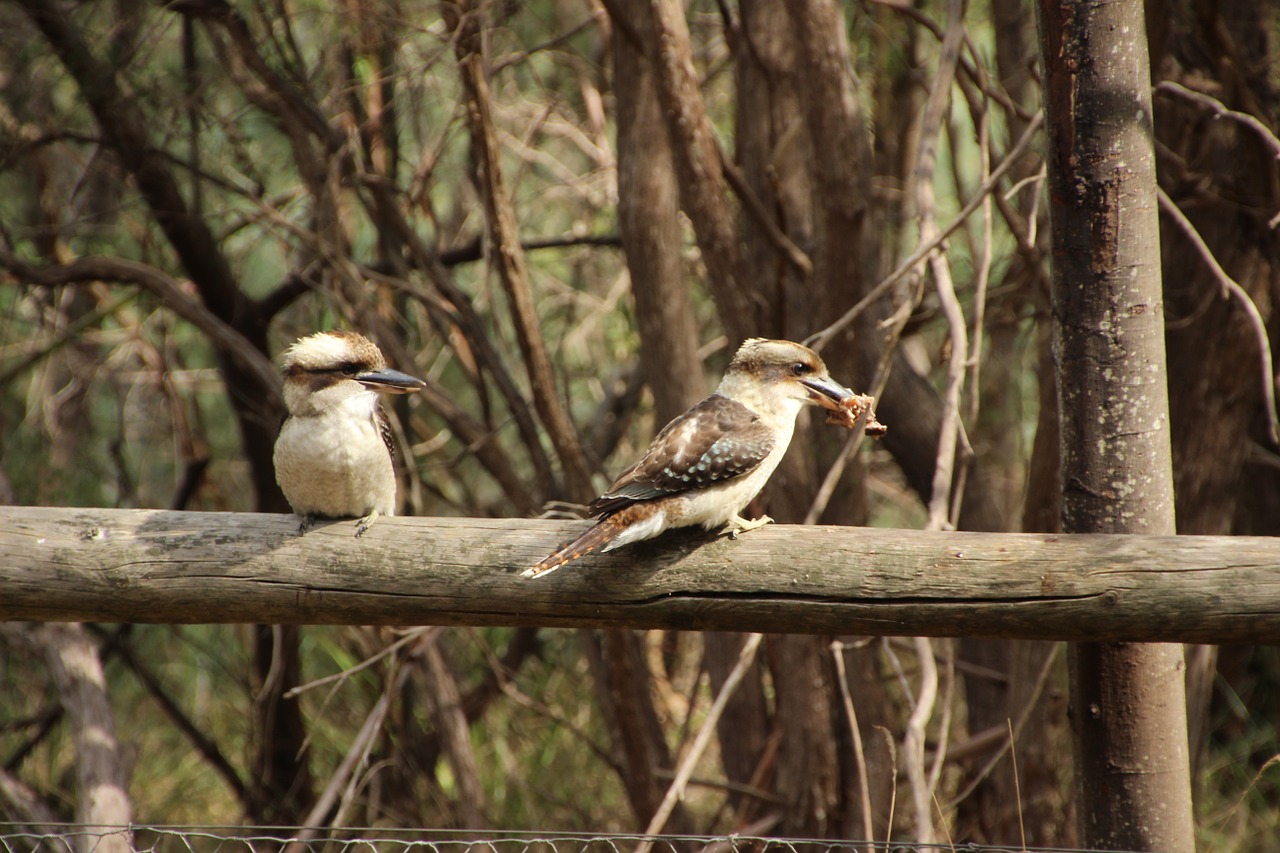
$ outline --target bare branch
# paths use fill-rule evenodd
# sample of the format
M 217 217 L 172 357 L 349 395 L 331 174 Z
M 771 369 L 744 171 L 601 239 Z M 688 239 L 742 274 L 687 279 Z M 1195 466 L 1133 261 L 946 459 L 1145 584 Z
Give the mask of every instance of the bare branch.
M 813 272 L 813 263 L 807 254 L 790 239 L 766 209 L 738 167 L 719 149 L 722 168 L 729 184 L 744 204 L 745 208 L 761 227 L 763 232 L 775 246 L 781 255 L 801 274 L 807 276 Z
M 949 265 L 943 251 L 934 251 L 928 258 L 941 306 L 949 324 L 951 351 L 929 508 L 928 529 L 941 530 L 948 525 L 959 423 L 960 398 L 968 360 L 966 322 L 955 291 Z M 965 0 L 950 0 L 948 7 L 948 23 L 940 57 L 938 71 L 932 82 L 922 121 L 917 166 L 914 176 L 916 212 L 919 219 L 920 241 L 925 244 L 940 239 L 936 216 L 936 203 L 933 181 L 936 164 L 938 137 L 945 109 L 950 102 L 950 94 L 964 33 L 963 16 Z M 924 805 L 924 811 L 918 813 L 918 820 L 926 820 L 929 813 L 928 804 L 917 801 L 917 809 Z M 933 841 L 931 829 L 927 841 Z
M 1195 91 L 1171 80 L 1163 80 L 1154 87 L 1154 92 L 1177 96 L 1193 102 L 1213 112 L 1215 118 L 1228 118 L 1238 122 L 1256 133 L 1263 143 L 1271 149 L 1276 159 L 1280 161 L 1280 139 L 1266 125 L 1253 115 L 1230 109 L 1219 100 L 1207 94 Z
M 644 834 L 650 836 L 661 832 L 677 803 L 683 796 L 685 788 L 699 759 L 705 751 L 715 733 L 717 723 L 730 699 L 755 659 L 756 653 L 763 638 L 763 634 L 755 633 L 747 637 L 737 662 L 723 684 L 688 752 L 681 761 L 674 780 L 668 789 L 659 808 L 650 821 Z M 650 853 L 654 841 L 647 837 L 636 847 L 636 853 Z
M 974 212 L 979 209 L 986 194 L 993 192 L 1005 174 L 1015 166 L 1043 124 L 1043 113 L 1038 113 L 1029 123 L 1019 141 L 953 220 L 940 230 L 932 241 L 922 241 L 904 261 L 835 322 L 808 337 L 804 343 L 819 351 L 837 334 L 855 320 L 871 305 L 881 298 L 905 275 L 913 269 L 932 252 Z
M 868 842 L 867 853 L 871 853 L 874 848 L 874 831 L 870 799 L 869 781 L 866 761 L 861 733 L 848 682 L 844 657 L 845 644 L 839 641 L 833 641 L 831 649 L 837 672 L 837 678 L 843 706 L 850 729 L 854 752 L 855 766 L 858 776 L 858 780 L 864 840 Z
M 932 800 L 924 766 L 925 729 L 934 709 L 937 695 L 938 679 L 936 664 L 931 643 L 927 638 L 918 637 L 914 640 L 920 669 L 920 687 L 904 733 L 903 748 L 905 767 L 911 790 L 916 813 L 916 826 L 915 841 L 921 844 L 933 844 L 936 836 L 932 816 Z
M 1276 378 L 1270 344 L 1265 322 L 1248 292 L 1226 273 L 1194 226 L 1162 188 L 1157 188 L 1160 207 L 1184 233 L 1205 262 L 1211 273 L 1218 281 L 1224 294 L 1234 296 L 1239 302 L 1258 342 L 1263 381 L 1262 386 L 1269 436 L 1273 445 L 1280 445 L 1280 418 L 1276 406 Z
M 156 267 L 123 258 L 106 256 L 89 256 L 65 264 L 40 266 L 28 264 L 0 248 L 0 266 L 8 269 L 16 278 L 36 284 L 53 285 L 110 281 L 139 285 L 155 295 L 165 306 L 200 330 L 216 347 L 234 359 L 246 370 L 254 374 L 260 384 L 274 395 L 270 405 L 283 407 L 280 377 L 266 356 L 236 329 L 222 320 L 200 302 L 186 295 L 179 282 Z
M 974 303 L 972 352 L 969 359 L 970 377 L 969 381 L 970 403 L 967 418 L 970 425 L 977 425 L 981 395 L 980 386 L 987 292 L 994 254 L 993 235 L 992 194 L 983 195 L 980 257 L 974 290 Z M 990 178 L 990 113 L 984 110 L 979 121 L 979 158 L 980 178 L 984 184 Z
M 524 255 L 519 246 L 514 208 L 504 187 L 500 164 L 501 150 L 493 119 L 481 32 L 480 7 L 464 1 L 451 10 L 452 25 L 459 68 L 468 105 L 474 154 L 478 165 L 479 190 L 483 199 L 493 259 L 513 313 L 513 324 L 531 386 L 534 406 L 560 459 L 568 495 L 579 501 L 588 501 L 595 493 L 591 480 L 591 468 L 577 432 L 559 396 L 532 297 Z
M 359 540 L 351 535 L 353 521 L 333 521 L 299 537 L 294 515 L 0 506 L 0 620 L 210 623 L 525 625 L 776 631 L 784 633 L 1017 637 L 1109 641 L 1280 642 L 1280 554 L 1267 537 L 1007 534 L 774 525 L 733 540 L 679 531 L 616 553 L 584 557 L 574 568 L 538 582 L 518 574 L 546 553 L 549 543 L 570 539 L 585 523 L 514 519 L 386 518 Z

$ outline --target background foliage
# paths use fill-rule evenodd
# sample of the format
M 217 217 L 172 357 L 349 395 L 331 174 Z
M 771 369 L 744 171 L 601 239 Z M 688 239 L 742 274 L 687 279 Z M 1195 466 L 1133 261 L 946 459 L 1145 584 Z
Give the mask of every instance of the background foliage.
M 271 359 L 296 337 L 324 327 L 360 328 L 429 390 L 395 403 L 404 514 L 506 517 L 572 511 L 632 460 L 660 424 L 707 392 L 743 336 L 815 336 L 838 379 L 878 395 L 889 438 L 864 446 L 810 424 L 756 508 L 782 521 L 1049 531 L 1057 527 L 1055 399 L 1046 319 L 1048 265 L 1032 10 L 1012 0 L 963 3 L 586 3 L 296 2 L 6 0 L 0 21 L 0 500 L 28 504 L 288 511 L 270 470 L 270 448 L 283 413 Z M 105 675 L 132 817 L 150 822 L 644 830 L 743 644 L 740 636 L 663 633 L 85 625 Z M 1041 644 L 893 640 L 768 637 L 670 830 L 847 837 L 918 836 L 921 820 L 955 841 L 1073 843 L 1062 655 Z M 1262 3 L 1148 2 L 1161 187 L 1252 301 L 1274 340 L 1277 101 L 1273 12 Z M 1168 216 L 1162 222 L 1179 532 L 1276 534 L 1280 512 L 1276 446 L 1268 439 L 1256 331 Z M 1188 695 L 1199 832 L 1205 850 L 1265 850 L 1276 836 L 1277 664 L 1274 649 L 1188 649 Z M 74 716 L 48 662 L 64 640 L 16 624 L 0 629 L 0 817 L 35 825 L 78 815 Z M 973 200 L 977 208 L 839 330 L 830 326 Z M 906 805 L 924 786 L 937 811 L 921 817 Z M 841 686 L 857 706 L 858 730 L 849 726 Z

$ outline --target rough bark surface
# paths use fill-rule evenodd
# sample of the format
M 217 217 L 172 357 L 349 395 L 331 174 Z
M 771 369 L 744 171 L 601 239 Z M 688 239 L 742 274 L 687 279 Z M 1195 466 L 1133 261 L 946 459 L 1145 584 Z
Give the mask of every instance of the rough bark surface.
M 1062 452 L 1063 528 L 1065 532 L 1173 534 L 1175 525 L 1148 56 L 1142 6 L 1138 4 L 1044 2 L 1039 6 L 1049 139 L 1048 163 L 1054 248 L 1052 287 Z M 1072 648 L 1070 659 L 1077 787 L 1082 845 L 1102 849 L 1194 850 L 1181 647 L 1086 643 Z
M 1240 519 L 1241 509 L 1260 506 L 1259 494 L 1277 493 L 1274 470 L 1256 463 L 1255 449 L 1269 444 L 1263 424 L 1264 399 L 1257 371 L 1243 369 L 1258 360 L 1260 342 L 1238 300 L 1225 298 L 1220 284 L 1188 237 L 1165 216 L 1162 225 L 1162 250 L 1173 452 L 1178 528 L 1184 534 L 1268 533 Z M 1274 315 L 1276 264 L 1271 217 L 1280 196 L 1280 165 L 1264 137 L 1240 122 L 1217 119 L 1217 112 L 1190 92 L 1181 94 L 1162 85 L 1155 92 L 1157 167 L 1162 187 L 1191 223 L 1227 274 L 1247 292 L 1264 319 Z M 1280 116 L 1280 97 L 1269 71 L 1273 37 L 1268 8 L 1246 0 L 1196 1 L 1187 26 L 1169 26 L 1175 10 L 1166 1 L 1146 4 L 1153 67 L 1162 79 L 1201 93 L 1212 93 L 1225 107 L 1252 115 L 1272 129 Z M 1206 754 L 1212 698 L 1218 676 L 1216 647 L 1188 648 L 1187 692 L 1193 785 L 1205 779 L 1198 769 Z M 1273 524 L 1280 514 L 1261 511 Z
M 125 762 L 116 734 L 114 718 L 105 675 L 96 646 L 80 624 L 50 624 L 39 627 L 35 642 L 41 647 L 68 718 L 76 750 L 75 770 L 77 778 L 76 820 L 86 830 L 75 846 L 86 853 L 91 849 L 103 853 L 128 853 L 132 848 L 132 833 L 118 829 L 131 823 L 131 803 L 128 795 Z
M 1280 643 L 1280 543 L 1269 537 L 1058 536 L 773 525 L 733 539 L 680 530 L 603 556 L 589 556 L 541 581 L 519 576 L 554 544 L 584 529 L 584 523 L 505 519 L 385 518 L 357 540 L 353 520 L 322 524 L 300 537 L 296 516 L 172 511 L 0 507 L 0 620 L 214 623 L 533 625 L 568 627 L 632 627 L 859 635 L 1006 636 L 1039 639 Z
M 664 122 L 652 69 L 644 55 L 644 42 L 651 39 L 644 10 L 619 2 L 619 7 L 629 12 L 625 20 L 615 22 L 612 41 L 615 71 L 617 110 L 618 220 L 631 281 L 644 373 L 654 400 L 655 421 L 660 427 L 687 409 L 707 394 L 706 380 L 698 354 L 698 333 L 689 285 L 685 278 L 678 184 L 668 135 L 652 132 Z
M 755 298 L 753 283 L 743 257 L 723 170 L 721 151 L 700 90 L 684 8 L 677 0 L 651 0 L 646 27 L 651 27 L 657 39 L 649 52 L 680 184 L 682 207 L 690 218 L 706 269 L 708 287 L 717 305 L 719 316 L 732 350 L 743 340 L 758 333 L 760 306 Z

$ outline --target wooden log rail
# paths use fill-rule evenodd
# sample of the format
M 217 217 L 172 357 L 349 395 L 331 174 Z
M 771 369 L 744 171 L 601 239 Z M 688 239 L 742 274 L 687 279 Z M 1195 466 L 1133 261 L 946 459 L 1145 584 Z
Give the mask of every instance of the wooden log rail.
M 971 636 L 1070 640 L 1280 644 L 1280 539 L 1253 537 L 936 533 L 891 529 L 773 525 L 732 540 L 681 530 L 619 552 L 586 558 L 542 579 L 524 579 L 518 573 L 585 526 L 585 522 L 511 519 L 383 518 L 361 539 L 353 538 L 354 521 L 323 522 L 301 537 L 296 516 L 282 515 L 62 508 L 0 507 L 0 620 L 178 623 L 263 623 L 672 628 L 817 634 Z

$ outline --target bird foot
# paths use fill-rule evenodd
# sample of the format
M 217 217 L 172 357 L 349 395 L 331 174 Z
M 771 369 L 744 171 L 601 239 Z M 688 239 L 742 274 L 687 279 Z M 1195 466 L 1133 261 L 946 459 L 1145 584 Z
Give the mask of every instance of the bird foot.
M 301 536 L 305 535 L 316 523 L 316 517 L 312 515 L 303 515 L 298 530 L 298 535 Z
M 355 535 L 356 539 L 362 537 L 374 523 L 380 515 L 379 511 L 375 509 L 365 516 L 359 519 L 357 523 Z
M 762 527 L 773 522 L 772 518 L 766 515 L 753 520 L 749 520 L 735 514 L 719 533 L 726 534 L 732 539 L 737 539 L 740 534 Z

